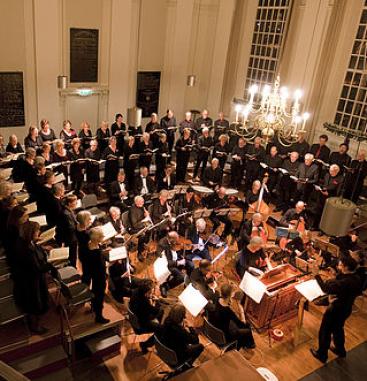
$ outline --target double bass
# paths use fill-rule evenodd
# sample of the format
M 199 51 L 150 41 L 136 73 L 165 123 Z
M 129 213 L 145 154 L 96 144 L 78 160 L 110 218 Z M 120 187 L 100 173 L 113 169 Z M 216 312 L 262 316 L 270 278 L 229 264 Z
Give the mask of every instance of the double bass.
M 259 213 L 263 216 L 263 221 L 266 222 L 270 214 L 270 209 L 263 199 L 264 193 L 266 187 L 266 183 L 268 178 L 269 177 L 265 176 L 262 181 L 261 187 L 259 192 L 259 196 L 258 200 L 253 203 L 249 206 L 249 212 L 252 213 Z

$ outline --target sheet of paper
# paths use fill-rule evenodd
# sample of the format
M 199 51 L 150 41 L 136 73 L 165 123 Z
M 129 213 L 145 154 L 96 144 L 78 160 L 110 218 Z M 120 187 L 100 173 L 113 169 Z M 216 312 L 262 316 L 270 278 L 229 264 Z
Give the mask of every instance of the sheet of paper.
M 37 212 L 37 203 L 35 202 L 33 202 L 31 203 L 23 206 L 27 209 L 26 213 L 29 214 Z
M 41 234 L 37 243 L 41 245 L 42 244 L 47 242 L 51 240 L 55 237 L 56 227 L 54 227 L 52 228 L 47 230 Z
M 243 277 L 239 286 L 242 291 L 253 300 L 257 303 L 261 303 L 260 302 L 263 296 L 266 291 L 266 286 L 256 277 L 252 275 L 248 272 L 246 271 Z
M 178 297 L 181 302 L 185 307 L 191 314 L 192 316 L 196 317 L 203 309 L 208 303 L 208 300 L 201 294 L 199 290 L 195 289 L 191 283 Z
M 108 262 L 115 261 L 122 259 L 125 259 L 127 256 L 127 251 L 125 246 L 119 246 L 121 247 L 117 247 L 110 250 L 108 254 Z
M 104 241 L 105 241 L 112 238 L 117 235 L 117 233 L 113 226 L 111 222 L 109 222 L 104 225 L 101 226 L 101 228 L 103 232 L 104 236 Z
M 69 247 L 60 247 L 62 248 L 57 248 L 50 250 L 48 257 L 48 262 L 58 261 L 63 260 L 65 260 L 69 258 Z
M 7 168 L 0 170 L 0 176 L 6 180 L 11 176 L 13 168 Z
M 166 281 L 170 274 L 170 272 L 168 268 L 168 263 L 166 258 L 163 254 L 162 257 L 157 258 L 154 263 L 153 266 L 153 272 L 156 279 L 159 285 L 163 284 Z
M 312 301 L 326 294 L 324 293 L 315 279 L 312 279 L 307 281 L 299 283 L 295 287 L 300 294 L 305 297 L 308 301 Z
M 23 188 L 24 186 L 24 182 L 20 182 L 22 183 L 12 183 L 12 193 L 20 192 Z
M 44 215 L 41 215 L 37 216 L 31 217 L 30 216 L 29 221 L 37 222 L 41 227 L 46 226 L 47 226 L 46 216 Z
M 58 174 L 56 177 L 55 175 L 54 181 L 53 183 L 55 184 L 65 181 L 65 177 L 63 173 Z

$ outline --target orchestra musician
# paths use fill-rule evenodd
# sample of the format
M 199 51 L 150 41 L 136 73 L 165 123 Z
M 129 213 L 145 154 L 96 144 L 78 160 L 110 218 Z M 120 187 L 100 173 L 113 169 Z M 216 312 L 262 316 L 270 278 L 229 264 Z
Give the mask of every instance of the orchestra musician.
M 215 304 L 219 296 L 215 289 L 216 289 L 216 284 L 215 279 L 212 273 L 212 265 L 210 260 L 204 259 L 200 261 L 199 266 L 194 269 L 193 270 L 190 275 L 190 280 L 194 288 L 200 291 L 201 293 L 212 305 Z
M 203 235 L 206 229 L 206 221 L 202 218 L 196 219 L 195 226 L 190 226 L 188 233 L 188 239 L 192 242 L 193 246 L 192 245 L 191 253 L 187 253 L 185 258 L 191 261 L 196 257 L 197 257 L 211 261 L 211 257 L 208 249 L 209 243 L 204 239 Z
M 223 176 L 223 172 L 220 166 L 219 160 L 217 158 L 213 158 L 210 166 L 205 168 L 204 173 L 202 177 L 202 181 L 205 186 L 209 187 L 214 188 L 221 184 Z
M 110 131 L 108 126 L 108 122 L 104 121 L 103 120 L 100 124 L 100 126 L 97 130 L 96 132 L 96 136 L 98 143 L 99 146 L 102 153 L 107 149 L 108 145 L 109 139 L 111 136 Z
M 168 269 L 170 272 L 170 274 L 166 281 L 160 285 L 160 292 L 162 297 L 166 299 L 168 290 L 172 289 L 179 285 L 183 283 L 184 279 L 184 269 L 189 275 L 194 267 L 192 261 L 186 256 L 184 259 L 183 254 L 183 250 L 179 250 L 178 251 L 176 247 L 179 239 L 178 233 L 174 231 L 169 231 L 167 235 L 159 240 L 157 246 L 157 255 L 160 256 L 164 255 L 166 257 L 168 264 Z
M 259 179 L 260 166 L 260 162 L 264 161 L 266 153 L 264 149 L 261 144 L 261 138 L 257 136 L 254 140 L 254 144 L 249 147 L 247 155 L 248 159 L 246 163 L 246 179 L 247 187 L 250 188 L 254 180 Z
M 210 152 L 214 144 L 213 138 L 209 134 L 209 130 L 206 126 L 202 130 L 202 135 L 198 139 L 198 151 L 193 176 L 194 180 L 199 181 L 198 173 L 202 164 L 201 173 L 201 177 L 203 177 L 205 169 L 207 168 L 207 164 Z
M 224 241 L 231 232 L 232 228 L 232 223 L 227 214 L 221 215 L 219 209 L 228 208 L 228 202 L 226 194 L 226 187 L 220 186 L 217 191 L 212 194 L 208 196 L 203 200 L 203 204 L 209 209 L 213 209 L 212 214 L 211 212 L 210 219 L 213 224 L 212 232 L 215 232 L 222 222 L 224 224 L 224 228 L 220 238 Z
M 289 253 L 289 259 L 291 264 L 295 265 L 296 263 L 295 257 L 297 257 L 303 260 L 308 261 L 312 257 L 313 251 L 313 245 L 309 231 L 303 231 L 296 237 L 289 241 L 286 245 L 285 251 Z
M 160 123 L 161 127 L 165 132 L 167 136 L 168 145 L 169 149 L 169 155 L 172 155 L 172 151 L 174 144 L 175 136 L 175 132 L 177 124 L 176 119 L 172 110 L 168 109 L 165 116 L 161 118 Z
M 305 208 L 306 210 L 305 203 L 302 201 L 298 201 L 295 206 L 294 208 L 291 208 L 286 211 L 280 220 L 280 225 L 284 227 L 290 228 L 292 227 L 299 231 L 301 231 L 307 229 L 307 225 L 306 221 L 307 221 Z
M 61 130 L 59 138 L 61 139 L 67 148 L 69 148 L 72 140 L 73 138 L 77 137 L 76 131 L 71 127 L 72 125 L 70 121 L 68 120 L 64 120 L 63 123 L 63 129 Z
M 117 147 L 119 151 L 119 152 L 123 152 L 124 142 L 124 136 L 128 133 L 126 125 L 123 121 L 123 116 L 120 112 L 115 115 L 115 121 L 111 126 L 111 132 L 113 137 L 114 135 L 117 139 Z
M 126 231 L 121 218 L 121 209 L 115 206 L 111 206 L 109 209 L 109 213 L 106 219 L 105 223 L 106 223 L 110 222 L 114 228 L 118 235 L 123 235 Z
M 183 197 L 180 197 L 176 203 L 176 215 L 183 214 L 183 213 L 192 212 L 200 207 L 195 197 L 194 189 L 192 187 L 188 187 Z M 187 230 L 189 226 L 193 223 L 193 219 L 190 213 L 182 218 L 178 222 L 178 231 L 182 236 L 186 236 Z
M 362 286 L 360 277 L 355 272 L 357 265 L 355 260 L 348 256 L 342 256 L 339 261 L 338 268 L 338 273 L 335 278 L 325 282 L 319 275 L 315 276 L 316 280 L 324 293 L 330 295 L 329 299 L 330 303 L 323 316 L 319 332 L 319 341 L 317 349 L 311 348 L 311 354 L 321 362 L 326 363 L 328 358 L 328 351 L 329 349 L 339 357 L 343 358 L 346 357 L 344 328 L 344 324 L 352 312 L 352 307 L 356 298 L 361 292 Z M 330 347 L 331 341 L 331 337 L 333 337 L 334 347 Z
M 191 366 L 204 350 L 204 346 L 199 341 L 199 337 L 193 328 L 189 326 L 187 328 L 187 323 L 185 319 L 186 315 L 186 308 L 181 304 L 175 304 L 170 310 L 162 326 L 157 335 L 159 340 L 166 346 L 175 352 L 180 365 L 186 363 Z M 186 369 L 183 367 L 180 372 Z
M 231 155 L 232 159 L 231 166 L 231 180 L 230 185 L 235 188 L 240 188 L 245 168 L 246 164 L 246 156 L 249 147 L 244 138 L 239 138 L 237 145 L 233 149 Z
M 219 137 L 219 142 L 215 144 L 213 151 L 213 158 L 217 158 L 219 160 L 220 168 L 223 170 L 229 154 L 230 152 L 230 147 L 228 141 L 228 136 L 223 134 Z
M 78 138 L 80 139 L 83 150 L 87 150 L 89 148 L 91 139 L 92 139 L 92 131 L 91 131 L 89 123 L 88 123 L 85 121 L 83 121 L 80 126 L 80 130 L 78 134 Z
M 128 215 L 131 234 L 135 234 L 142 230 L 145 226 L 144 219 L 150 217 L 149 212 L 145 209 L 144 204 L 144 198 L 141 196 L 135 196 L 134 203 L 129 210 Z M 143 252 L 145 248 L 145 244 L 149 242 L 149 234 L 141 234 L 138 238 L 138 251 L 137 256 L 139 261 L 142 262 L 144 261 Z
M 176 178 L 178 183 L 185 182 L 187 171 L 188 164 L 190 159 L 191 152 L 193 148 L 193 140 L 191 136 L 190 129 L 184 127 L 182 137 L 178 139 L 175 146 L 176 152 Z
M 135 178 L 134 185 L 134 194 L 137 195 L 146 196 L 153 193 L 155 190 L 155 184 L 151 177 L 149 176 L 147 167 L 141 167 L 139 171 L 140 171 L 140 174 Z
M 292 180 L 289 176 L 297 176 L 298 172 L 299 164 L 300 164 L 298 160 L 299 156 L 298 152 L 291 152 L 288 158 L 284 160 L 282 165 L 282 169 L 286 171 L 285 173 L 281 172 L 279 181 L 278 190 L 279 197 L 278 198 L 279 201 L 275 210 L 276 212 L 281 210 L 286 211 L 295 201 L 297 193 L 297 183 Z
M 268 268 L 269 271 L 272 267 L 269 259 L 266 255 L 263 250 L 263 240 L 260 236 L 256 236 L 251 238 L 249 243 L 245 246 L 241 250 L 237 259 L 236 266 L 236 271 L 240 278 L 242 279 L 246 271 L 259 275 Z
M 145 133 L 147 133 L 150 135 L 153 147 L 153 148 L 157 148 L 158 144 L 159 137 L 157 131 L 161 129 L 160 125 L 158 122 L 158 116 L 156 113 L 152 113 L 151 115 L 151 119 L 147 124 L 145 129 Z
M 146 133 L 143 133 L 142 140 L 139 145 L 139 167 L 143 166 L 148 168 L 148 172 L 150 172 L 150 168 L 153 156 L 153 143 L 148 132 L 144 132 Z
M 163 190 L 161 189 L 173 190 L 176 185 L 176 176 L 174 172 L 174 169 L 172 165 L 167 165 L 164 170 L 164 171 L 163 175 L 159 177 L 158 182 L 158 191 Z
M 129 194 L 130 188 L 128 183 L 126 180 L 125 171 L 122 169 L 118 172 L 117 179 L 110 184 L 108 191 L 110 201 L 111 205 L 117 206 L 123 211 L 127 210 L 129 204 L 130 206 Z
M 51 127 L 50 129 L 49 121 L 46 119 L 42 119 L 40 122 L 40 129 L 39 134 L 43 142 L 46 142 L 50 144 L 56 139 L 56 135 L 53 129 Z
M 238 304 L 241 308 L 239 310 L 240 316 L 240 320 L 231 307 L 233 302 L 232 301 L 233 287 L 229 284 L 223 284 L 220 289 L 220 296 L 215 304 L 213 309 L 208 310 L 208 321 L 217 328 L 224 332 L 227 342 L 237 341 L 237 350 L 243 349 L 251 349 L 255 348 L 255 342 L 252 333 L 250 324 L 247 323 L 242 305 Z
M 255 213 L 250 220 L 245 221 L 243 225 L 241 226 L 239 234 L 237 240 L 237 245 L 239 250 L 241 250 L 248 245 L 252 237 L 261 237 L 265 244 L 267 240 L 267 230 L 263 221 L 263 216 L 259 213 Z
M 219 139 L 219 136 L 223 134 L 226 134 L 229 128 L 229 121 L 224 118 L 224 114 L 223 112 L 219 112 L 217 121 L 216 119 L 214 123 L 214 139 L 215 143 L 217 143 Z
M 301 200 L 307 203 L 313 189 L 313 185 L 317 183 L 319 178 L 319 170 L 318 165 L 313 163 L 314 159 L 314 155 L 307 153 L 304 159 L 304 163 L 300 163 L 298 170 L 297 191 Z
M 137 317 L 139 325 L 144 333 L 156 333 L 160 328 L 160 323 L 163 317 L 164 311 L 159 302 L 154 297 L 154 285 L 152 280 L 148 279 L 144 279 L 132 293 L 129 303 L 129 308 Z M 153 346 L 155 342 L 154 335 L 151 335 L 148 340 L 139 343 L 141 349 L 144 355 L 148 352 L 148 348 Z
M 108 139 L 108 143 L 108 147 L 104 149 L 102 155 L 102 159 L 106 160 L 105 165 L 105 170 L 104 181 L 107 186 L 118 177 L 117 176 L 119 169 L 119 159 L 120 153 L 117 148 L 117 141 L 115 136 L 113 136 Z M 99 146 L 101 141 L 97 139 Z M 104 141 L 107 143 L 107 141 L 105 139 Z
M 151 208 L 151 213 L 150 215 L 154 225 L 160 222 L 164 219 L 168 219 L 168 221 L 159 225 L 156 231 L 158 239 L 162 238 L 167 232 L 170 228 L 171 225 L 170 220 L 172 217 L 171 211 L 171 207 L 168 203 L 169 194 L 167 190 L 161 190 L 158 198 L 154 199 Z

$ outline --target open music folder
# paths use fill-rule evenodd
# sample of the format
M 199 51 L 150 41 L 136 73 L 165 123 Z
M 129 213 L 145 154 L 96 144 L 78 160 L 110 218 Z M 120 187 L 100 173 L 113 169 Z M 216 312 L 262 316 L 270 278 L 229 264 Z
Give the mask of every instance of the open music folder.
M 104 237 L 104 241 L 105 241 L 112 238 L 117 235 L 117 233 L 113 226 L 111 222 L 109 222 L 101 226 L 101 227 Z
M 239 286 L 242 291 L 249 297 L 257 303 L 260 303 L 266 291 L 266 286 L 256 277 L 252 275 L 248 272 L 246 271 L 243 277 Z
M 50 263 L 58 261 L 67 260 L 69 257 L 69 247 L 60 247 L 62 248 L 57 248 L 50 250 L 47 260 Z
M 120 246 L 110 250 L 107 255 L 107 259 L 109 262 L 116 261 L 118 260 L 127 258 L 127 250 L 125 246 Z
M 49 241 L 53 239 L 54 239 L 56 231 L 56 227 L 54 227 L 52 228 L 47 230 L 40 234 L 39 239 L 37 243 L 40 245 Z
M 295 287 L 299 293 L 303 296 L 309 301 L 311 302 L 316 299 L 320 297 L 325 295 L 321 288 L 315 279 L 312 279 L 307 281 L 299 283 Z
M 185 307 L 191 314 L 192 316 L 196 317 L 208 303 L 208 300 L 202 295 L 200 291 L 194 288 L 192 284 L 190 284 L 178 297 L 181 302 Z

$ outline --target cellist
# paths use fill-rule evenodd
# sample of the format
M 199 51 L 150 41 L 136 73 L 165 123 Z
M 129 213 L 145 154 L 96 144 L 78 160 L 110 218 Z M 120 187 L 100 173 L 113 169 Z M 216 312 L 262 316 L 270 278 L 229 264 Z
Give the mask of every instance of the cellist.
M 259 213 L 255 213 L 252 217 L 252 219 L 245 222 L 241 227 L 237 242 L 238 249 L 241 250 L 250 242 L 251 238 L 258 236 L 262 238 L 263 243 L 264 245 L 267 241 L 268 234 L 266 226 L 263 220 L 263 216 Z
M 305 209 L 305 203 L 302 201 L 298 201 L 295 206 L 295 208 L 291 208 L 287 210 L 285 214 L 281 217 L 280 224 L 281 226 L 294 229 L 301 233 L 302 232 L 307 228 L 307 224 L 306 223 L 307 221 Z

